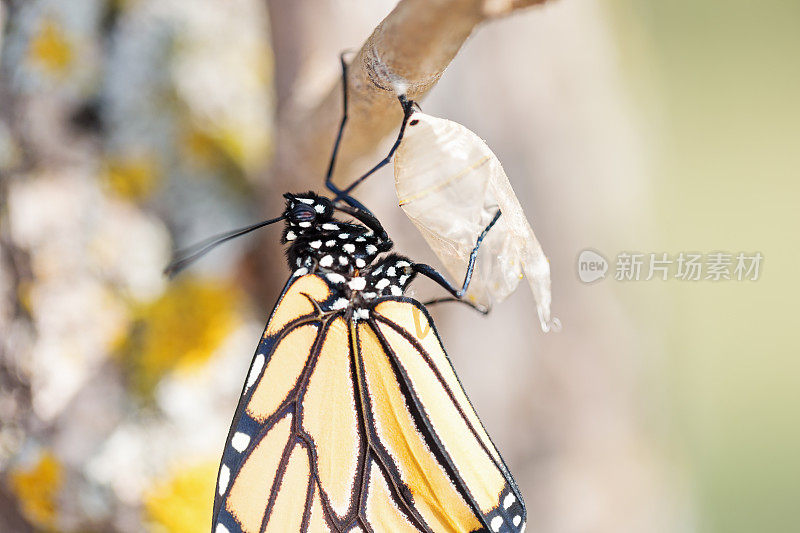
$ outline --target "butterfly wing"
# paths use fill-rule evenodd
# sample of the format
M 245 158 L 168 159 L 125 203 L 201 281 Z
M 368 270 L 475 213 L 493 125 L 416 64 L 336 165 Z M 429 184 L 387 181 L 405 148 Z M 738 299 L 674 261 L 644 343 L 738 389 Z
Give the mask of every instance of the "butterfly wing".
M 431 531 L 472 531 L 521 532 L 525 526 L 525 508 L 517 486 L 466 396 L 446 354 L 428 313 L 420 303 L 408 298 L 389 298 L 375 306 L 370 322 L 357 325 L 358 369 L 363 380 L 361 387 L 368 405 L 367 426 L 376 448 L 375 459 L 387 462 L 385 469 L 401 487 L 399 494 Z M 367 494 L 367 518 L 374 526 L 381 518 L 379 513 L 369 514 L 370 494 Z M 375 531 L 394 531 L 393 527 L 374 527 Z
M 463 392 L 426 311 L 418 302 L 405 298 L 388 298 L 375 306 L 368 321 L 347 320 L 343 312 L 319 314 L 317 305 L 326 310 L 330 302 L 341 296 L 320 276 L 308 275 L 290 280 L 270 320 L 255 355 L 227 441 L 219 472 L 213 522 L 214 533 L 359 531 L 366 532 L 456 532 L 471 531 L 518 532 L 524 529 L 525 513 L 519 491 Z
M 289 281 L 268 323 L 251 365 L 226 443 L 220 467 L 215 498 L 212 530 L 218 533 L 262 531 L 262 526 L 267 524 L 267 531 L 301 531 L 301 524 L 317 523 L 322 516 L 320 494 L 314 487 L 312 443 L 299 424 L 301 406 L 298 399 L 305 394 L 308 387 L 310 372 L 334 344 L 342 342 L 341 331 L 345 331 L 344 348 L 347 352 L 346 329 L 341 318 L 335 323 L 321 321 L 315 306 L 330 299 L 333 294 L 328 284 L 319 276 L 307 275 Z M 343 411 L 330 427 L 346 427 L 347 412 Z M 282 517 L 282 524 L 270 524 L 269 518 L 273 515 Z M 318 523 L 317 531 L 330 531 Z M 308 511 L 306 501 L 314 502 Z M 312 411 L 321 411 L 317 405 Z

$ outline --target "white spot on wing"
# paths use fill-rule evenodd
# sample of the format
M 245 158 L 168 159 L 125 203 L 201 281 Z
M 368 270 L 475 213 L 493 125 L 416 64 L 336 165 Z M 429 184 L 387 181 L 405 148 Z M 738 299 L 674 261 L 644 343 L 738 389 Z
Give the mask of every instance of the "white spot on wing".
M 333 263 L 333 257 L 330 255 L 326 255 L 319 262 L 320 266 L 325 267 L 330 267 Z
M 392 295 L 397 296 L 401 296 L 403 293 L 402 289 L 400 287 L 396 286 L 392 286 L 390 289 Z
M 310 243 L 310 246 L 313 248 L 317 249 L 321 247 L 322 243 L 322 241 L 318 240 Z
M 308 273 L 308 269 L 304 267 L 297 269 L 293 274 L 293 276 L 297 277 L 305 275 Z
M 330 223 L 326 223 L 322 225 L 322 229 L 326 230 L 330 230 L 334 231 L 339 229 L 339 226 L 336 224 Z
M 295 240 L 297 236 L 296 235 L 293 231 L 288 231 L 286 235 L 286 240 L 288 241 Z
M 363 268 L 366 264 L 366 262 L 361 258 L 356 258 L 356 260 L 355 262 L 357 267 L 359 268 Z
M 237 451 L 241 453 L 246 449 L 250 441 L 250 436 L 245 433 L 241 432 L 236 432 L 233 436 L 231 440 L 231 446 Z
M 409 262 L 405 261 L 398 261 L 396 264 L 397 267 L 408 267 L 412 265 Z
M 336 241 L 334 240 L 329 240 L 325 243 L 327 247 L 332 247 L 336 245 Z
M 310 205 L 314 204 L 314 200 L 312 199 L 302 198 L 298 198 L 299 201 L 305 204 Z
M 341 239 L 347 239 L 349 238 L 349 234 L 347 233 L 342 233 L 337 236 Z
M 300 227 L 307 228 L 311 226 L 311 223 L 306 221 L 302 222 L 297 223 Z
M 341 256 L 338 258 L 338 262 L 342 265 L 347 265 L 348 263 L 348 258 L 345 256 Z
M 357 309 L 354 313 L 354 317 L 357 319 L 361 319 L 365 320 L 369 318 L 369 310 L 367 309 Z
M 316 204 L 314 207 L 315 211 L 318 213 L 324 213 L 325 209 L 325 206 L 321 204 Z
M 343 245 L 343 249 L 347 252 L 350 253 L 354 253 L 355 251 L 355 245 L 351 243 L 347 243 Z
M 265 356 L 259 352 L 254 360 L 247 378 L 246 386 L 245 391 L 249 390 L 254 384 L 257 380 L 259 376 L 264 365 L 265 360 Z
M 223 523 L 218 523 L 215 529 L 215 533 L 230 533 L 229 529 L 222 524 Z
M 377 247 L 371 244 L 368 244 L 365 248 L 367 254 L 372 255 L 376 254 L 378 250 L 377 251 Z
M 396 270 L 394 266 L 392 266 L 387 269 L 387 275 L 391 277 L 397 276 L 396 275 Z
M 509 494 L 504 498 L 503 505 L 504 509 L 508 509 L 516 500 L 515 496 L 513 494 Z
M 388 286 L 391 282 L 387 279 L 384 278 L 379 281 L 375 284 L 376 289 L 381 290 Z
M 230 470 L 228 466 L 223 464 L 220 469 L 219 475 L 218 490 L 218 495 L 223 496 L 227 488 L 228 484 L 230 480 Z
M 513 519 L 512 521 L 515 527 L 519 525 L 522 519 L 520 515 L 516 515 Z
M 493 531 L 495 532 L 499 532 L 503 522 L 502 517 L 498 516 L 495 516 L 491 521 L 490 525 Z

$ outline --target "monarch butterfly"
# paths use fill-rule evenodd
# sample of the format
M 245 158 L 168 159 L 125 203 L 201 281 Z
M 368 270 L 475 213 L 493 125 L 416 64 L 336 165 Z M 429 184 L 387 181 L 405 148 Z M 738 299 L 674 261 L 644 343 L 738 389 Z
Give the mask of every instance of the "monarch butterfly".
M 342 58 L 344 113 L 325 184 L 337 195 L 332 200 L 314 193 L 286 194 L 286 209 L 280 217 L 221 235 L 184 260 L 175 262 L 167 269 L 173 273 L 220 243 L 268 224 L 285 221 L 281 242 L 288 245 L 287 257 L 292 273 L 271 315 L 250 366 L 226 442 L 218 474 L 212 520 L 212 533 L 291 532 L 523 532 L 527 514 L 520 491 L 466 396 L 424 305 L 402 294 L 418 274 L 428 277 L 447 289 L 453 299 L 460 299 L 467 288 L 480 243 L 499 217 L 499 211 L 478 238 L 462 289 L 456 289 L 431 267 L 390 252 L 393 245 L 377 218 L 348 193 L 354 186 L 390 160 L 391 154 L 348 188 L 340 191 L 330 180 L 347 114 L 346 66 Z M 400 96 L 404 111 L 403 125 L 392 152 L 397 148 L 414 103 Z M 355 218 L 351 223 L 336 219 L 337 211 Z

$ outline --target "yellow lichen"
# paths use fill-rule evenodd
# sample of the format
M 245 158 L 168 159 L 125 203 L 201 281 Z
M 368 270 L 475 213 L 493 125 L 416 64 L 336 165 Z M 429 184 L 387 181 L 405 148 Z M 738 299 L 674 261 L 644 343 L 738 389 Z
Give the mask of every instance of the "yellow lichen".
M 118 157 L 110 157 L 104 164 L 102 178 L 107 187 L 120 197 L 130 200 L 140 200 L 146 198 L 155 188 L 158 182 L 158 166 L 154 158 L 142 155 L 138 156 Z
M 8 480 L 10 488 L 18 500 L 21 511 L 29 521 L 40 528 L 48 530 L 53 529 L 56 523 L 58 507 L 57 502 L 57 497 L 63 481 L 63 467 L 54 455 L 48 451 L 41 454 L 36 463 L 28 467 L 20 467 L 12 471 Z
M 129 332 L 119 343 L 119 350 L 135 391 L 147 396 L 165 374 L 177 370 L 190 370 L 204 364 L 234 327 L 238 317 L 237 311 L 241 297 L 237 288 L 231 283 L 205 279 L 186 277 L 172 283 L 164 293 L 154 301 L 133 306 L 133 324 Z
M 30 61 L 39 66 L 45 71 L 54 76 L 62 76 L 66 74 L 71 66 L 74 58 L 73 46 L 68 37 L 56 20 L 49 18 L 43 18 L 37 32 L 33 35 L 28 53 Z
M 215 139 L 210 135 L 198 127 L 188 127 L 181 138 L 182 140 L 182 150 L 185 157 L 192 164 L 204 167 L 209 167 L 216 166 L 220 164 L 221 155 Z
M 145 494 L 144 507 L 151 531 L 162 533 L 188 533 L 207 530 L 211 515 L 214 495 L 214 488 L 218 464 L 216 460 L 208 460 L 174 469 L 167 478 L 157 483 Z
M 242 175 L 260 168 L 270 157 L 271 149 L 269 136 L 263 132 L 253 128 L 249 129 L 243 134 L 241 125 L 222 126 L 215 124 L 207 127 L 196 125 L 186 127 L 181 139 L 181 150 L 185 160 L 193 165 L 212 170 L 220 175 L 233 179 L 236 186 Z

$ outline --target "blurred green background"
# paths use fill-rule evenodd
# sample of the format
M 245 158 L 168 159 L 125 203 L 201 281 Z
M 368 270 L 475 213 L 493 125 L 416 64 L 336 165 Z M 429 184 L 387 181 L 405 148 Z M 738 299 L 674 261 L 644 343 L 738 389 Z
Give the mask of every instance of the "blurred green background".
M 663 288 L 664 308 L 656 315 L 650 301 L 641 301 L 636 287 L 626 287 L 628 300 L 654 321 L 664 321 L 665 359 L 661 374 L 650 377 L 656 385 L 666 376 L 672 416 L 668 438 L 688 462 L 694 478 L 701 532 L 795 531 L 800 519 L 797 503 L 800 492 L 800 425 L 795 421 L 800 399 L 800 340 L 794 327 L 800 253 L 793 234 L 800 225 L 797 203 L 800 186 L 800 31 L 800 3 L 790 1 L 732 2 L 695 1 L 655 2 L 615 2 L 615 15 L 622 31 L 620 41 L 629 77 L 635 84 L 658 143 L 655 189 L 658 236 L 639 245 L 662 251 L 761 250 L 764 260 L 761 280 L 748 285 L 668 282 Z
M 423 103 L 426 112 L 459 121 L 481 135 L 499 156 L 552 264 L 554 312 L 565 324 L 562 333 L 544 335 L 536 330 L 532 296 L 521 290 L 485 319 L 460 308 L 437 309 L 434 316 L 462 381 L 525 494 L 531 531 L 552 533 L 617 532 L 790 533 L 800 524 L 800 423 L 800 344 L 793 325 L 797 280 L 800 175 L 800 3 L 793 1 L 729 1 L 560 0 L 488 23 L 476 31 Z M 285 279 L 286 269 L 264 272 L 253 262 L 253 242 L 239 242 L 209 256 L 172 284 L 160 275 L 172 249 L 260 217 L 265 195 L 279 195 L 270 172 L 288 113 L 312 106 L 338 79 L 338 51 L 359 46 L 395 3 L 391 1 L 315 0 L 296 4 L 278 0 L 34 0 L 0 3 L 0 481 L 0 531 L 124 531 L 187 532 L 207 530 L 219 456 L 246 369 L 273 298 L 263 280 Z M 653 281 L 580 283 L 575 270 L 577 255 L 589 247 L 613 260 L 618 253 L 759 252 L 764 256 L 758 281 Z M 384 219 L 401 252 L 435 262 L 396 206 L 389 169 L 366 186 L 360 196 Z

